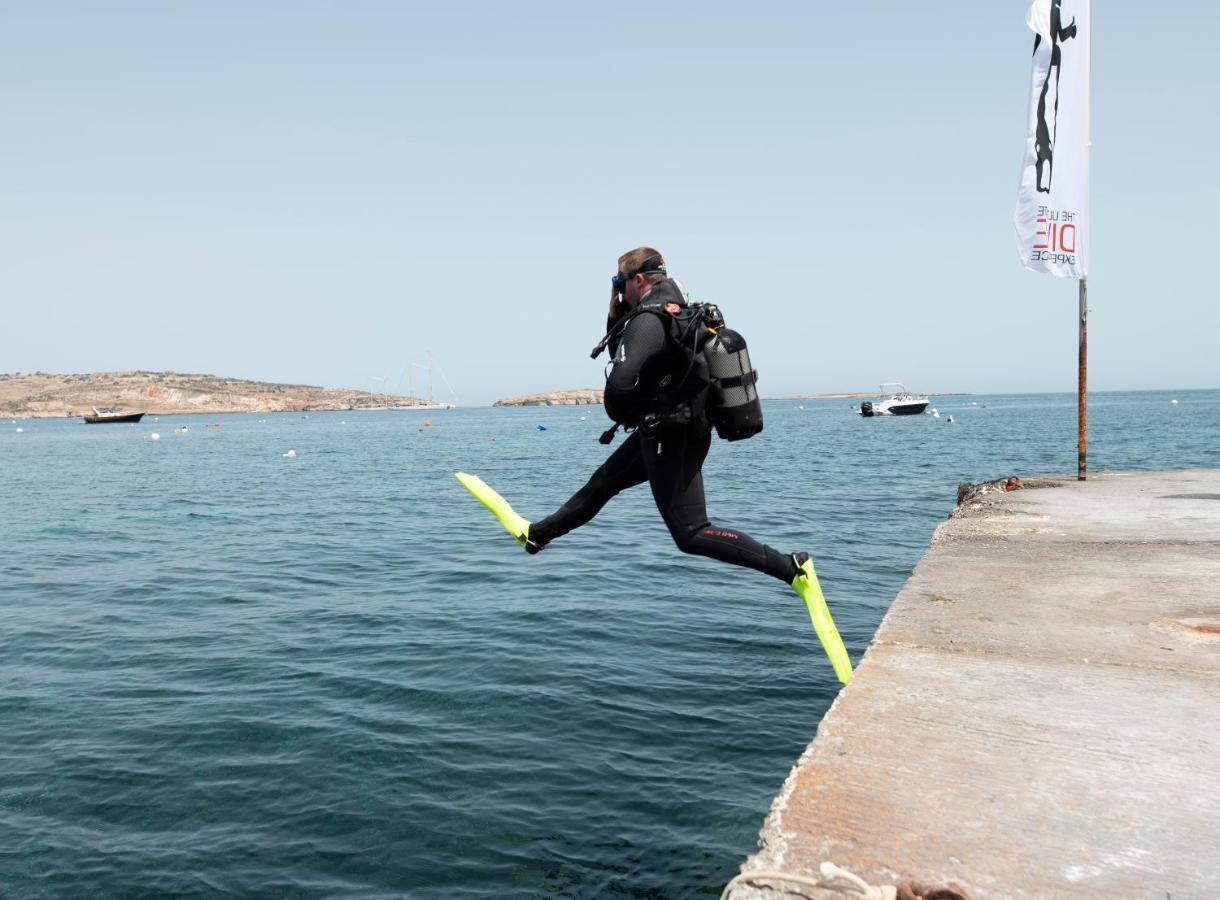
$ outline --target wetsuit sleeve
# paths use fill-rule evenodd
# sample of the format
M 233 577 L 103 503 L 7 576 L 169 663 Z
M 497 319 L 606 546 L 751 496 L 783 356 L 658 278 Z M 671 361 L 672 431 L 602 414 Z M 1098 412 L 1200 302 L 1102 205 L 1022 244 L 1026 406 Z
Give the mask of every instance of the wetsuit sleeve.
M 654 358 L 664 353 L 667 343 L 665 324 L 659 316 L 649 313 L 637 314 L 629 321 L 617 346 L 607 378 L 604 396 L 604 402 L 607 413 L 614 421 L 630 425 L 637 424 L 641 394 L 640 379 L 645 366 Z

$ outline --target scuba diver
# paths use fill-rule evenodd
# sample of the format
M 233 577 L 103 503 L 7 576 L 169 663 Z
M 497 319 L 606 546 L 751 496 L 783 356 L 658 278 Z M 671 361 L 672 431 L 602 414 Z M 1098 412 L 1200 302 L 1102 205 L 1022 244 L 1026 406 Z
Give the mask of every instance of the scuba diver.
M 457 472 L 458 480 L 492 511 L 528 554 L 537 554 L 560 537 L 589 522 L 616 494 L 647 482 L 664 521 L 679 551 L 761 571 L 790 585 L 804 601 L 840 680 L 846 684 L 852 669 L 826 605 L 808 552 L 782 553 L 737 529 L 708 521 L 701 468 L 709 450 L 712 430 L 728 440 L 744 439 L 762 430 L 762 411 L 743 338 L 726 327 L 716 306 L 689 302 L 680 284 L 669 277 L 663 256 L 652 247 L 641 247 L 620 256 L 612 288 L 605 336 L 592 356 L 610 349 L 603 406 L 615 425 L 601 436 L 606 445 L 621 426 L 630 431 L 626 439 L 575 494 L 548 517 L 531 522 L 516 514 L 502 497 L 475 476 Z

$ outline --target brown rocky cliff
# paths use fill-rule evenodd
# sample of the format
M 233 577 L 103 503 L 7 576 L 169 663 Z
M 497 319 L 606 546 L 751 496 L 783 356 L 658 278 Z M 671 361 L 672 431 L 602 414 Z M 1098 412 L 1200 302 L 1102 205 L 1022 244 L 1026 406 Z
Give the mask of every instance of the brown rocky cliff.
M 497 400 L 493 406 L 543 406 L 566 405 L 601 405 L 603 401 L 603 389 L 578 389 L 565 391 L 539 393 Z
M 0 416 L 29 418 L 82 416 L 96 406 L 108 406 L 120 412 L 145 412 L 154 414 L 344 410 L 390 406 L 415 406 L 425 402 L 415 398 L 315 386 L 279 384 L 174 372 L 114 372 L 68 375 L 38 374 L 28 375 L 0 375 Z

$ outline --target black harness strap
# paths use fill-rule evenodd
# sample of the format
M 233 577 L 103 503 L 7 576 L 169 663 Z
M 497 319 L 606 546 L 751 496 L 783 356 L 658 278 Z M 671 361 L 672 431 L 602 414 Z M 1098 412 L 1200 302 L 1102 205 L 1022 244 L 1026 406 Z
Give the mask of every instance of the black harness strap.
M 726 378 L 717 379 L 718 383 L 723 387 L 727 388 L 742 387 L 748 387 L 757 383 L 758 379 L 758 370 L 754 369 L 739 376 L 733 376 Z

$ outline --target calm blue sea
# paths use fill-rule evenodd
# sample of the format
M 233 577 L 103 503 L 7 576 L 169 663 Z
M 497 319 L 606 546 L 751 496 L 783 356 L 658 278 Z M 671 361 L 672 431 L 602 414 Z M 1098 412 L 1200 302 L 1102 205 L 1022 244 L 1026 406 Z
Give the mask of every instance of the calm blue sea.
M 530 518 L 548 513 L 582 483 L 607 452 L 595 440 L 605 425 L 600 409 L 562 408 L 159 417 L 134 426 L 89 426 L 59 419 L 0 424 L 0 897 L 714 897 L 753 845 L 769 805 L 838 687 L 797 597 L 778 581 L 676 552 L 644 487 L 615 500 L 593 524 L 530 558 L 451 477 L 457 468 L 480 474 Z M 767 403 L 765 433 L 740 445 L 715 442 L 706 470 L 711 517 L 785 550 L 810 549 L 852 658 L 859 657 L 889 604 L 953 504 L 958 481 L 1075 470 L 1075 399 L 1068 395 L 938 397 L 941 418 L 859 419 L 848 401 Z M 1090 398 L 1091 470 L 1220 467 L 1220 391 L 1098 394 Z

